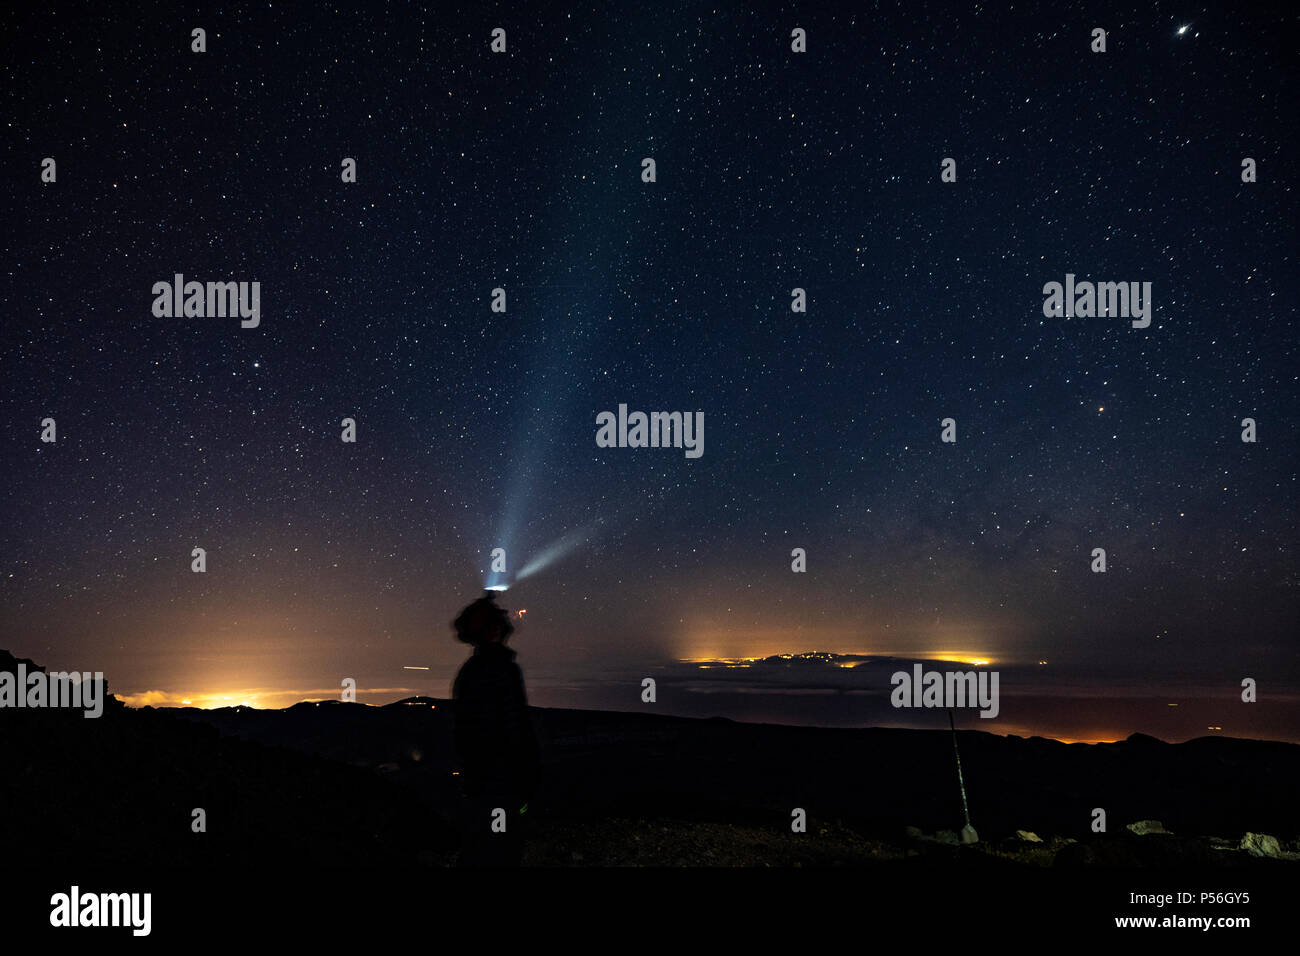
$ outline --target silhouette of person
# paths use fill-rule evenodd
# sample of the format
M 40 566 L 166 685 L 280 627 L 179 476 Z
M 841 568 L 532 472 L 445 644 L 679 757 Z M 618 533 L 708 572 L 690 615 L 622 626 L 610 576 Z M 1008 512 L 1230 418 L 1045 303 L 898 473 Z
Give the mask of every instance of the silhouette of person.
M 505 645 L 514 629 L 505 610 L 495 604 L 495 596 L 490 593 L 467 606 L 453 623 L 457 638 L 475 648 L 457 675 L 452 691 L 456 749 L 460 762 L 464 808 L 460 866 L 518 866 L 523 848 L 522 830 L 524 813 L 540 779 L 540 758 L 537 739 L 527 705 L 523 676 L 515 660 L 516 652 Z

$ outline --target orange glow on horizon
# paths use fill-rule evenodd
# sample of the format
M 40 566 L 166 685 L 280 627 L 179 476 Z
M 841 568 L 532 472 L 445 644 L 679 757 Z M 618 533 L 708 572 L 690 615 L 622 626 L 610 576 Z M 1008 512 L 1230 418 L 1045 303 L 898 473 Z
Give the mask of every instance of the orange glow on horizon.
M 769 658 L 780 658 L 789 659 L 819 655 L 833 655 L 868 658 L 862 661 L 837 662 L 836 667 L 851 668 L 885 658 L 901 658 L 922 661 L 930 661 L 967 664 L 973 666 L 986 666 L 994 663 L 994 658 L 963 651 L 907 652 L 831 651 L 802 651 L 796 654 L 782 653 L 763 656 L 741 657 L 701 656 L 678 658 L 679 663 L 698 664 L 701 668 L 718 667 L 748 667 Z
M 985 666 L 991 664 L 992 660 L 988 658 L 957 656 L 928 656 L 920 658 L 923 660 L 948 663 L 961 663 L 973 666 Z
M 1082 737 L 1066 737 L 1050 734 L 1039 733 L 1031 735 L 1068 744 L 1081 743 L 1085 744 L 1114 743 L 1123 741 L 1129 735 L 1125 734 L 1101 734 Z
M 124 704 L 131 708 L 156 707 L 193 707 L 197 709 L 210 710 L 226 707 L 246 707 L 254 709 L 283 709 L 302 702 L 340 701 L 340 688 L 310 688 L 298 690 L 284 690 L 262 687 L 203 693 L 176 693 L 160 690 L 151 690 L 131 694 L 113 693 Z M 383 698 L 378 702 L 386 703 L 406 697 L 427 693 L 421 689 L 401 687 L 382 687 L 378 688 L 357 688 L 358 703 L 364 703 L 360 698 L 364 696 Z

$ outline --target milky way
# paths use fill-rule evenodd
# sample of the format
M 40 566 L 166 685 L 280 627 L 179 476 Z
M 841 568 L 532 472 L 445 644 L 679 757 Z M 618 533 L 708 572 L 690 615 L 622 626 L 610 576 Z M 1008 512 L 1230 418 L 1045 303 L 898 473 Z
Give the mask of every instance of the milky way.
M 406 6 L 174 10 L 146 2 L 125 13 L 4 12 L 4 126 L 3 521 L 0 525 L 0 646 L 56 667 L 103 671 L 119 693 L 311 695 L 355 677 L 364 701 L 445 692 L 462 654 L 447 623 L 485 583 L 491 549 L 504 547 L 512 572 L 580 531 L 581 539 L 506 594 L 529 615 L 515 639 L 535 703 L 639 707 L 639 677 L 680 660 L 804 652 L 980 656 L 1103 697 L 1116 682 L 1150 688 L 1157 710 L 1188 680 L 1237 709 L 1190 715 L 1182 733 L 1235 721 L 1235 731 L 1300 738 L 1294 710 L 1265 712 L 1268 694 L 1297 693 L 1297 412 L 1294 14 L 1268 10 L 1028 9 L 761 5 L 747 12 L 697 5 L 538 5 L 425 13 Z M 597 446 L 597 415 L 620 407 L 704 414 L 705 451 Z M 261 320 L 153 314 L 153 285 L 179 274 L 199 282 L 259 282 Z M 1045 314 L 1045 284 L 1086 281 L 1150 283 L 1148 326 L 1115 314 Z M 1260 681 L 1258 712 L 1233 701 L 1244 676 Z M 1093 28 L 1107 29 L 1106 53 L 1091 52 Z M 192 28 L 206 29 L 206 53 L 191 52 Z M 506 29 L 507 52 L 491 52 L 493 28 Z M 41 442 L 43 419 L 57 421 L 57 442 Z M 792 29 L 806 30 L 807 53 L 791 50 Z M 791 571 L 793 549 L 806 550 L 807 572 Z

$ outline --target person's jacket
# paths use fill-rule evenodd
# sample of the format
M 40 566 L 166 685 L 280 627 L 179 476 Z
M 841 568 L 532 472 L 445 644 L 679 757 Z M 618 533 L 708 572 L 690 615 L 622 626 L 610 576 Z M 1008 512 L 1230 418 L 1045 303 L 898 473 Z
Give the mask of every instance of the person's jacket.
M 534 792 L 540 773 L 539 749 L 527 703 L 522 673 L 515 661 L 516 652 L 501 643 L 485 643 L 477 646 L 456 677 L 453 689 L 453 711 L 455 719 L 455 742 L 467 793 L 478 794 L 488 791 L 508 790 L 526 799 Z

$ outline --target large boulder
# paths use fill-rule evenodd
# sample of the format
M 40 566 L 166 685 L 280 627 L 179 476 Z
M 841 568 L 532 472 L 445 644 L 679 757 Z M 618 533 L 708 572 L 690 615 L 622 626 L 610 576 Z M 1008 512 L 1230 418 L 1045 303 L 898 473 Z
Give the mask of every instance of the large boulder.
M 1256 857 L 1267 857 L 1278 859 L 1282 857 L 1280 843 L 1277 838 L 1267 834 L 1248 832 L 1242 838 L 1239 848 Z
M 1164 834 L 1169 835 L 1169 831 L 1164 828 L 1162 822 L 1157 820 L 1142 820 L 1128 824 L 1126 828 L 1129 832 L 1135 835 Z

